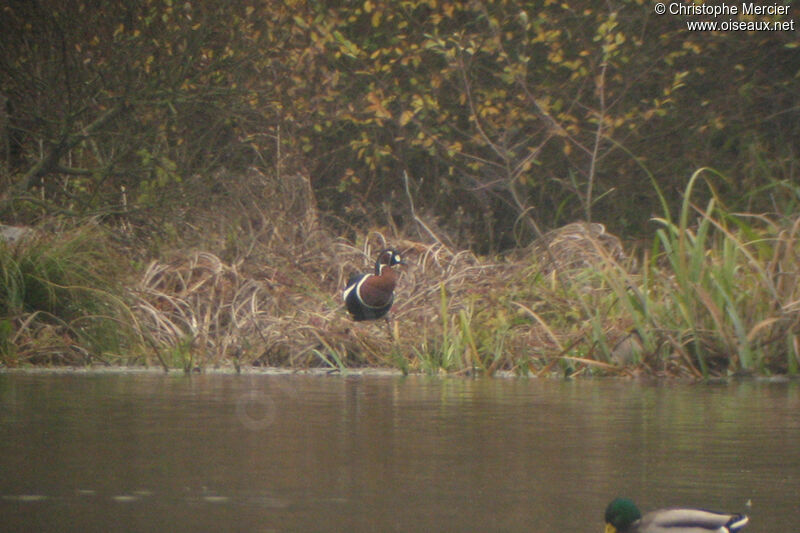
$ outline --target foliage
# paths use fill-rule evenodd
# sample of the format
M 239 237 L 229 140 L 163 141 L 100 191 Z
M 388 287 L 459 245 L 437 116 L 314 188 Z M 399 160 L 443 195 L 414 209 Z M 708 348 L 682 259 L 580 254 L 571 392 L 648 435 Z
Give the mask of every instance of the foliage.
M 793 372 L 797 370 L 797 235 L 800 80 L 797 32 L 687 32 L 683 17 L 654 16 L 649 2 L 530 1 L 368 0 L 329 3 L 265 0 L 241 3 L 146 0 L 136 3 L 67 0 L 59 3 L 13 0 L 0 8 L 0 221 L 44 226 L 55 218 L 81 229 L 88 218 L 114 233 L 115 245 L 142 273 L 132 310 L 113 280 L 119 270 L 106 238 L 84 240 L 82 229 L 2 252 L 3 287 L 0 345 L 8 365 L 65 344 L 84 359 L 128 348 L 133 359 L 190 369 L 236 359 L 236 364 L 325 365 L 387 364 L 411 371 L 548 373 L 605 372 L 632 365 L 670 374 L 711 375 L 742 371 Z M 400 290 L 407 296 L 389 335 L 341 320 L 335 298 L 349 268 L 361 268 L 386 240 L 403 242 L 419 266 L 405 275 Z M 622 250 L 633 237 L 646 248 L 641 255 Z M 123 335 L 106 335 L 117 322 L 129 324 Z
M 687 32 L 682 17 L 653 17 L 651 5 L 641 0 L 619 0 L 601 5 L 583 0 L 529 3 L 495 0 L 461 3 L 442 0 L 366 0 L 335 5 L 267 0 L 251 3 L 147 1 L 96 4 L 73 0 L 56 4 L 15 1 L 3 8 L 0 94 L 11 104 L 5 134 L 2 216 L 21 221 L 52 212 L 98 215 L 150 231 L 187 224 L 187 209 L 202 209 L 227 192 L 247 167 L 279 179 L 298 173 L 310 181 L 324 212 L 336 215 L 342 228 L 407 222 L 402 172 L 410 174 L 410 192 L 460 245 L 486 252 L 528 242 L 539 233 L 538 226 L 555 227 L 577 218 L 605 221 L 614 230 L 637 234 L 662 201 L 645 178 L 649 171 L 670 205 L 676 207 L 685 176 L 702 164 L 711 164 L 731 179 L 717 194 L 734 209 L 789 211 L 797 206 L 798 195 L 768 194 L 775 188 L 795 189 L 798 127 L 797 35 L 790 32 Z

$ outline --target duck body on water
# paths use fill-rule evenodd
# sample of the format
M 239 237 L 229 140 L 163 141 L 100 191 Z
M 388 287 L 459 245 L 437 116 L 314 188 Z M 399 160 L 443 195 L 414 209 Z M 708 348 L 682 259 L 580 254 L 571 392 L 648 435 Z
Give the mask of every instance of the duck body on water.
M 740 514 L 734 514 L 722 513 L 698 509 L 685 508 L 663 509 L 649 512 L 643 516 L 632 500 L 625 498 L 615 498 L 607 507 L 605 513 L 605 533 L 736 533 L 743 529 L 749 521 L 747 516 Z

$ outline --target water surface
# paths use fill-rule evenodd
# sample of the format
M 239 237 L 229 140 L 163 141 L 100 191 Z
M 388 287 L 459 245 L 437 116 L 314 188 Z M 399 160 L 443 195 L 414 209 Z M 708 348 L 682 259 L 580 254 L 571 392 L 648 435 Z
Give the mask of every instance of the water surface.
M 742 382 L 723 385 L 681 384 L 644 384 L 613 380 L 476 379 L 381 376 L 218 374 L 188 376 L 151 373 L 0 373 L 0 516 L 3 531 L 447 531 L 602 532 L 602 509 L 617 494 L 631 495 L 644 510 L 660 506 L 692 504 L 708 508 L 746 511 L 752 517 L 748 532 L 800 531 L 800 389 L 797 383 Z

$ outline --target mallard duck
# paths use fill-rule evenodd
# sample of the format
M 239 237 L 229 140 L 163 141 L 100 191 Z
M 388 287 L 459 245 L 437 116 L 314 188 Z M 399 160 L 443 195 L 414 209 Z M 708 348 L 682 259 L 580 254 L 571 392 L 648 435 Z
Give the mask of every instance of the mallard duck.
M 605 513 L 605 533 L 735 533 L 741 530 L 749 521 L 747 516 L 740 514 L 728 514 L 696 509 L 684 509 L 680 508 L 656 510 L 648 513 L 643 516 L 632 500 L 625 498 L 615 498 L 607 507 Z

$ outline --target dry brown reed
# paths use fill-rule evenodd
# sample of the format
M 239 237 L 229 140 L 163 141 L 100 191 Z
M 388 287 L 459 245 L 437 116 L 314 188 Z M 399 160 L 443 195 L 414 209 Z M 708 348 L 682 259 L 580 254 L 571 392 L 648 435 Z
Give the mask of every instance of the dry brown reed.
M 308 178 L 300 174 L 272 178 L 258 174 L 225 181 L 230 188 L 186 214 L 169 250 L 147 264 L 126 291 L 120 289 L 129 270 L 94 224 L 13 246 L 0 246 L 0 273 L 4 274 L 4 317 L 0 317 L 0 365 L 47 364 L 148 364 L 190 371 L 216 367 L 277 366 L 290 368 L 381 366 L 407 371 L 494 374 L 502 370 L 527 375 L 640 374 L 701 378 L 746 373 L 800 373 L 800 218 L 726 213 L 711 200 L 705 210 L 691 203 L 691 188 L 702 174 L 699 170 L 689 184 L 679 221 L 658 218 L 654 244 L 636 260 L 602 224 L 578 222 L 548 232 L 530 246 L 491 258 L 455 248 L 436 222 L 418 214 L 410 197 L 406 227 L 393 223 L 366 231 L 323 218 Z M 402 268 L 390 321 L 354 322 L 345 312 L 341 296 L 350 273 L 372 271 L 377 251 L 389 246 L 397 249 L 408 264 Z M 144 257 L 143 246 L 127 256 Z
M 409 227 L 376 228 L 347 240 L 337 235 L 319 214 L 308 179 L 298 175 L 278 182 L 261 177 L 236 183 L 247 189 L 232 195 L 239 218 L 206 217 L 204 239 L 194 251 L 173 252 L 168 259 L 151 263 L 134 291 L 137 315 L 160 363 L 166 367 L 248 366 L 329 367 L 388 366 L 410 371 L 494 374 L 501 370 L 524 374 L 654 374 L 668 376 L 704 377 L 742 371 L 795 372 L 800 345 L 800 294 L 797 265 L 800 260 L 800 218 L 789 224 L 763 219 L 758 228 L 729 229 L 724 215 L 701 218 L 696 228 L 667 224 L 656 240 L 659 250 L 646 251 L 639 264 L 601 224 L 577 222 L 547 233 L 534 244 L 501 257 L 487 258 L 454 248 L 436 233 L 436 221 L 424 221 L 412 208 Z M 350 273 L 371 271 L 379 249 L 395 247 L 409 264 L 402 269 L 390 322 L 353 322 L 345 311 L 340 294 Z M 754 302 L 749 305 L 743 291 L 754 289 Z
M 560 358 L 586 333 L 551 329 L 549 315 L 571 304 L 556 288 L 534 287 L 533 281 L 553 272 L 553 260 L 561 272 L 577 271 L 597 262 L 596 241 L 618 256 L 622 245 L 600 225 L 574 224 L 546 235 L 549 243 L 571 243 L 556 247 L 545 263 L 534 248 L 504 259 L 479 258 L 469 251 L 451 249 L 427 229 L 428 243 L 376 229 L 361 237 L 359 245 L 339 239 L 322 227 L 310 201 L 270 201 L 262 198 L 270 208 L 251 210 L 249 217 L 260 220 L 246 236 L 248 251 L 229 263 L 209 252 L 187 252 L 168 261 L 151 263 L 134 291 L 138 316 L 158 348 L 157 355 L 162 365 L 203 368 L 207 366 L 244 365 L 310 367 L 392 366 L 410 370 L 482 371 L 492 373 L 502 369 L 537 373 L 554 355 Z M 398 249 L 409 265 L 402 267 L 389 327 L 382 321 L 353 323 L 345 311 L 340 296 L 350 273 L 371 271 L 377 252 L 388 245 Z M 449 362 L 440 359 L 447 350 Z

